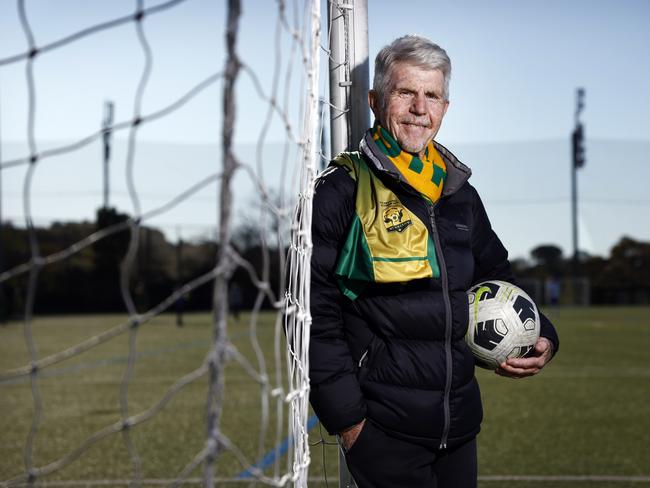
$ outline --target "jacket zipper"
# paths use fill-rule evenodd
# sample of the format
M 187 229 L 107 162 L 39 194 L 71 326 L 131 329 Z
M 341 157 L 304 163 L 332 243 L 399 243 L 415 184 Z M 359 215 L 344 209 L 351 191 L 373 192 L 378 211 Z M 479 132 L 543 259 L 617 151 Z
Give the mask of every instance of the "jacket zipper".
M 361 368 L 363 365 L 364 361 L 367 357 L 369 351 L 367 348 L 361 357 L 358 363 L 358 367 Z
M 450 396 L 452 376 L 451 337 L 452 328 L 451 311 L 451 305 L 449 296 L 447 272 L 435 220 L 435 207 L 437 202 L 432 205 L 427 204 L 427 207 L 433 234 L 433 238 L 440 270 L 442 285 L 443 297 L 445 308 L 445 345 L 446 377 L 443 406 L 444 412 L 444 425 L 440 443 L 439 449 L 446 449 L 450 426 Z

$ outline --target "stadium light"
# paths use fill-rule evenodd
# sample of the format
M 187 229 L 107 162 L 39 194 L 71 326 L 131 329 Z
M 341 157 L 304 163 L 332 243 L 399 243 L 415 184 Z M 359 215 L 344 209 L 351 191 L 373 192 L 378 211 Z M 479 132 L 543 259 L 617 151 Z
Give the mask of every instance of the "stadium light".
M 578 88 L 576 92 L 575 127 L 572 133 L 572 161 L 571 170 L 572 202 L 572 241 L 573 245 L 572 266 L 572 273 L 575 280 L 578 274 L 578 238 L 577 215 L 578 211 L 577 190 L 577 170 L 585 166 L 586 160 L 584 142 L 584 126 L 580 120 L 580 116 L 585 106 L 585 88 Z
M 103 135 L 103 208 L 106 209 L 109 207 L 110 173 L 109 168 L 111 152 L 111 142 L 114 118 L 114 103 L 111 101 L 106 101 L 104 105 L 104 117 L 102 123 Z

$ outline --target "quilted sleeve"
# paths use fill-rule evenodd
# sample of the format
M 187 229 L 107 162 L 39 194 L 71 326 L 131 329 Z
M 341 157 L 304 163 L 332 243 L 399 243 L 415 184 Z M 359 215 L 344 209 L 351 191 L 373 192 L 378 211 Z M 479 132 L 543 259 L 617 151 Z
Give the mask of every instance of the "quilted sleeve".
M 311 267 L 311 308 L 312 320 L 309 349 L 310 373 L 310 402 L 321 422 L 330 434 L 338 433 L 365 419 L 366 407 L 356 375 L 355 365 L 345 338 L 342 311 L 343 300 L 347 300 L 339 290 L 334 275 L 337 258 L 350 224 L 354 211 L 354 182 L 342 167 L 331 167 L 316 182 L 313 206 L 312 227 L 313 249 Z
M 472 186 L 473 196 L 473 218 L 474 222 L 472 238 L 472 247 L 475 264 L 475 270 L 472 284 L 491 279 L 501 280 L 517 284 L 508 259 L 508 252 L 492 228 L 484 206 L 476 190 Z M 549 339 L 554 344 L 554 355 L 559 350 L 559 338 L 555 328 L 547 317 L 540 311 L 541 330 L 540 335 Z

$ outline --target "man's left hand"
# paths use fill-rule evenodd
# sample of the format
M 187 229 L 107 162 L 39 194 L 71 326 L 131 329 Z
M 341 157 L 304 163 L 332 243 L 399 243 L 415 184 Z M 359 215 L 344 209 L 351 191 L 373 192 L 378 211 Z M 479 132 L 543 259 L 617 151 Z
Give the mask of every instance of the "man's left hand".
M 544 337 L 540 337 L 537 341 L 530 357 L 520 358 L 509 358 L 498 367 L 495 371 L 496 374 L 516 379 L 535 375 L 540 372 L 543 367 L 550 361 L 553 355 L 553 345 L 551 341 Z

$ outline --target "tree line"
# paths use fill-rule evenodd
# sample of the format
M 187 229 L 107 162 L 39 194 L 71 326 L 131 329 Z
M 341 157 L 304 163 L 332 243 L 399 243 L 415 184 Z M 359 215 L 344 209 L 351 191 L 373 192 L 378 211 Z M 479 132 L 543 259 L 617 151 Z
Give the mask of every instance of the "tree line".
M 576 279 L 588 282 L 589 304 L 650 304 L 650 243 L 623 236 L 612 248 L 608 257 L 592 256 L 581 252 L 576 263 L 570 257 L 564 257 L 561 248 L 552 244 L 539 245 L 532 250 L 530 260 L 517 260 L 513 262 L 515 274 L 522 279 L 544 281 L 555 280 L 569 288 L 571 281 Z
M 159 229 L 138 225 L 137 246 L 134 253 L 128 281 L 122 283 L 120 266 L 128 250 L 131 237 L 127 216 L 112 208 L 102 208 L 97 211 L 95 222 L 56 222 L 47 227 L 37 227 L 35 233 L 39 256 L 48 256 L 62 251 L 97 231 L 122 224 L 121 230 L 95 242 L 66 258 L 38 269 L 35 294 L 35 313 L 96 313 L 125 312 L 121 286 L 128 286 L 138 311 L 143 312 L 161 302 L 185 283 L 213 270 L 219 243 L 207 238 L 193 241 L 170 242 Z M 576 268 L 557 245 L 549 244 L 541 245 L 532 250 L 530 258 L 513 261 L 514 271 L 523 283 L 556 281 L 563 284 L 575 275 L 589 281 L 589 299 L 592 304 L 650 304 L 650 243 L 622 237 L 607 258 L 582 254 Z M 234 228 L 233 247 L 259 273 L 267 267 L 274 296 L 281 296 L 280 283 L 287 249 L 279 249 L 277 242 L 264 246 L 255 224 L 249 221 Z M 26 229 L 4 222 L 0 231 L 0 273 L 32 261 L 34 248 Z M 28 271 L 0 283 L 0 319 L 17 318 L 24 313 L 30 276 Z M 230 278 L 230 285 L 235 294 L 232 305 L 245 310 L 253 307 L 259 291 L 246 269 L 237 267 Z M 209 310 L 212 306 L 212 287 L 208 284 L 184 295 L 177 305 L 188 311 Z M 266 299 L 262 307 L 272 306 Z

